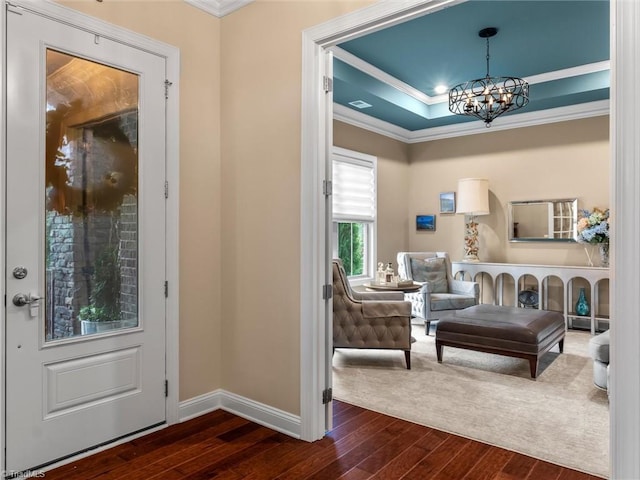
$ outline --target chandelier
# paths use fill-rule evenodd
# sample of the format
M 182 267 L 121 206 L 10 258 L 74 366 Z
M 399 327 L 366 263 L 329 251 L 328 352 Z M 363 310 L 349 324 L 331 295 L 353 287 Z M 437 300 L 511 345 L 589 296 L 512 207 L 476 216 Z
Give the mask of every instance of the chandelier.
M 527 82 L 520 78 L 514 77 L 491 77 L 489 73 L 489 38 L 494 37 L 499 29 L 492 27 L 488 27 L 479 31 L 479 36 L 486 39 L 486 56 L 487 72 L 485 77 L 465 82 L 455 86 L 449 92 L 449 110 L 454 114 L 478 117 L 485 122 L 486 127 L 490 127 L 493 120 L 504 113 L 516 110 L 525 106 L 529 100 L 528 96 L 529 86 Z

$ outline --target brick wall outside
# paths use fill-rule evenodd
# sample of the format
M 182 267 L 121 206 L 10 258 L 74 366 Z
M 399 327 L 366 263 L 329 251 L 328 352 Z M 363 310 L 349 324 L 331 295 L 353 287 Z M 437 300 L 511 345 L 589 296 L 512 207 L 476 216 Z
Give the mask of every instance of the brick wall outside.
M 78 315 L 80 308 L 88 304 L 90 291 L 94 282 L 95 261 L 106 248 L 113 247 L 118 248 L 121 277 L 120 308 L 122 318 L 131 318 L 137 316 L 137 199 L 135 195 L 125 195 L 122 204 L 111 211 L 90 211 L 86 216 L 79 212 L 74 215 L 61 215 L 54 211 L 48 211 L 46 215 L 48 236 L 47 241 L 47 317 L 48 324 L 47 339 L 63 338 L 80 334 Z M 100 144 L 92 141 L 92 129 L 84 128 L 85 139 L 80 138 L 81 129 L 68 131 L 68 143 L 65 147 L 65 152 L 70 160 L 67 172 L 74 187 L 82 188 L 83 173 L 87 175 L 87 186 L 100 182 L 110 170 L 107 153 L 100 151 Z M 119 123 L 133 147 L 137 148 L 137 113 L 120 116 Z M 83 140 L 89 145 L 84 165 L 82 163 L 82 150 Z M 76 137 L 71 137 L 75 131 Z
M 138 284 L 137 217 L 137 198 L 132 195 L 127 195 L 124 199 L 120 213 L 120 241 L 119 250 L 121 274 L 122 280 L 120 302 L 123 318 L 136 318 L 138 311 L 137 290 Z

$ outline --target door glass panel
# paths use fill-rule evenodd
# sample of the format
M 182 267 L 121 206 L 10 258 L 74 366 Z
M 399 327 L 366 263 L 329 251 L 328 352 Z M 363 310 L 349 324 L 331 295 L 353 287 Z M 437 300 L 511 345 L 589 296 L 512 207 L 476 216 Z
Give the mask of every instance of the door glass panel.
M 131 328 L 138 326 L 138 225 L 137 221 L 138 159 L 138 75 L 54 50 L 47 48 L 46 59 L 45 239 L 46 278 L 45 315 L 45 341 L 112 332 L 116 329 Z

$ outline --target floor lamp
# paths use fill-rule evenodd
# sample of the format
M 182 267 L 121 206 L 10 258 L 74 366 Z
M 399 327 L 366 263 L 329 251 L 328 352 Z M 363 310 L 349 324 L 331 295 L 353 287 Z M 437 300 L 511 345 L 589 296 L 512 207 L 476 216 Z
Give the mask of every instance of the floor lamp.
M 479 262 L 478 253 L 479 249 L 478 244 L 478 225 L 474 218 L 477 216 L 490 214 L 489 207 L 488 180 L 481 178 L 465 178 L 458 181 L 457 198 L 457 206 L 456 213 L 465 215 L 464 257 L 461 261 L 470 262 Z

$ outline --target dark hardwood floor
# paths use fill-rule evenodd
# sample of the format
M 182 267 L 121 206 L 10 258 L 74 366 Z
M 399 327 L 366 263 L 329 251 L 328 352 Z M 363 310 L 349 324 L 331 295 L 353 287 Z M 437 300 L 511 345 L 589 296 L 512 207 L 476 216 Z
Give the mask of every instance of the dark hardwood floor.
M 297 440 L 221 410 L 178 424 L 47 472 L 46 480 L 85 480 L 96 479 L 157 480 L 202 479 L 231 480 L 302 480 L 359 479 L 516 480 L 593 480 L 599 478 L 538 460 L 533 458 L 336 401 L 334 412 L 334 429 L 322 440 L 310 443 Z

